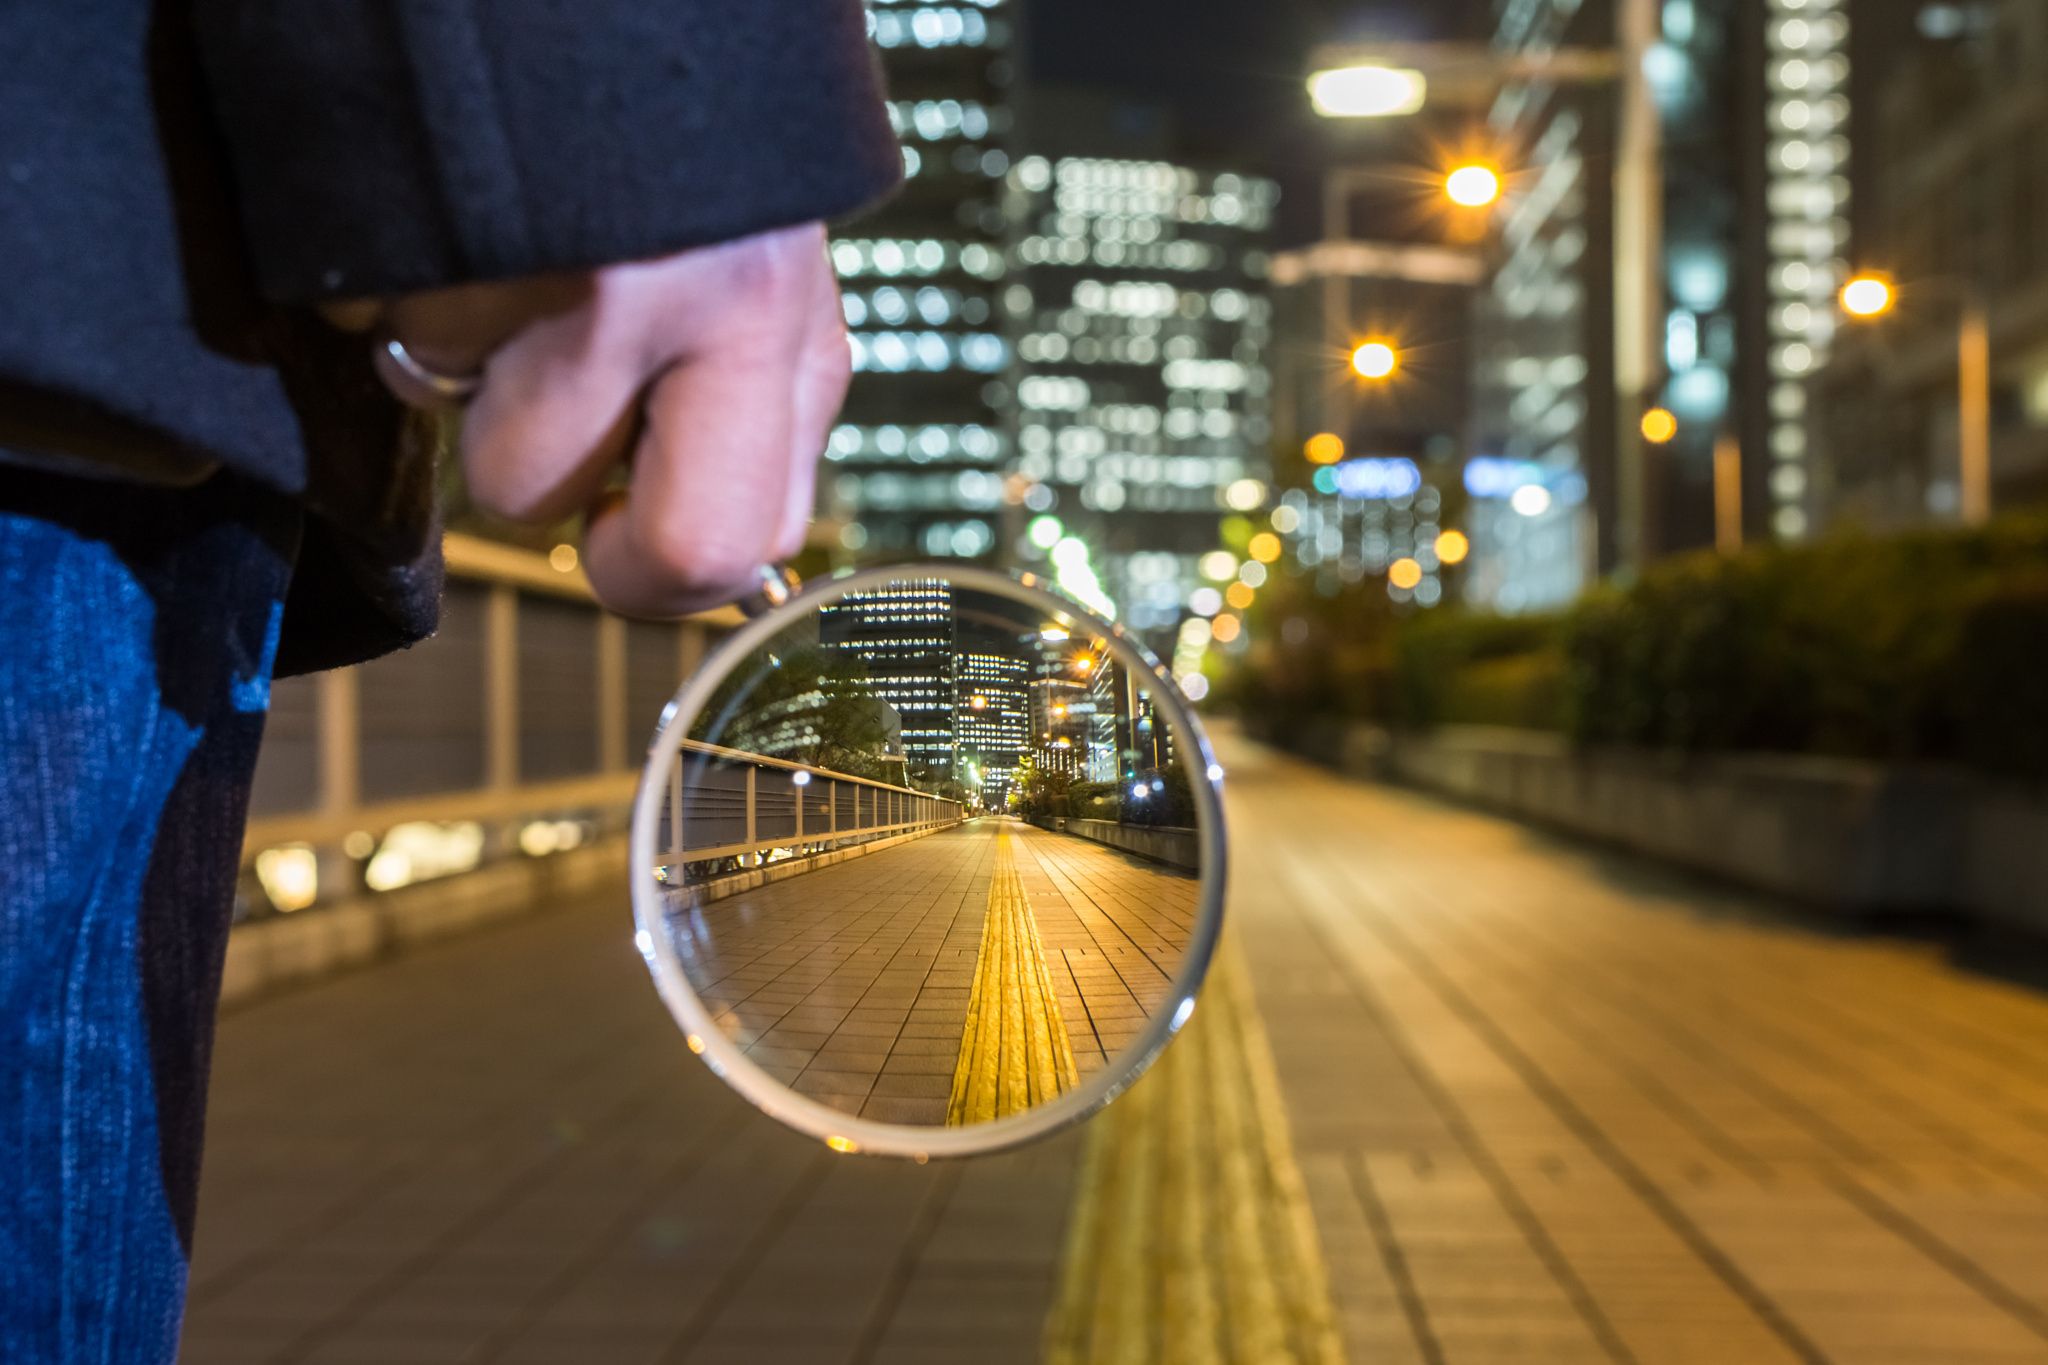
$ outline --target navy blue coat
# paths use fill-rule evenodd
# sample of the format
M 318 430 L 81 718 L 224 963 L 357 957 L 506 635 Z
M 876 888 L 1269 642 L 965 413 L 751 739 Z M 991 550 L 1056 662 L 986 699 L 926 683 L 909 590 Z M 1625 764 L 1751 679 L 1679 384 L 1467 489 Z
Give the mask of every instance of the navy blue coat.
M 339 663 L 396 644 L 432 624 L 431 470 L 404 456 L 400 413 L 373 382 L 363 340 L 330 332 L 304 304 L 647 257 L 857 209 L 894 186 L 900 166 L 857 0 L 7 0 L 0 16 L 0 460 L 168 483 L 193 482 L 225 467 L 302 503 L 309 513 L 302 585 L 288 614 L 288 669 Z M 311 611 L 322 616 L 322 639 L 290 626 Z

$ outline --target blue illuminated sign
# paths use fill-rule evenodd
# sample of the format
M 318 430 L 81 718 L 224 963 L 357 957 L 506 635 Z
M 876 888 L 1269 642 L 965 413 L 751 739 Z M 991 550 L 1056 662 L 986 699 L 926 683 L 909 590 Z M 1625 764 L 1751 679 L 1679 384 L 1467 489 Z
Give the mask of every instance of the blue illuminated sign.
M 1415 461 L 1402 457 L 1371 457 L 1348 460 L 1330 468 L 1332 488 L 1342 497 L 1357 499 L 1393 499 L 1412 495 L 1421 489 L 1422 477 Z
M 1535 463 L 1492 456 L 1476 456 L 1467 461 L 1462 475 L 1467 493 L 1476 498 L 1508 498 L 1520 487 L 1544 483 L 1544 470 Z

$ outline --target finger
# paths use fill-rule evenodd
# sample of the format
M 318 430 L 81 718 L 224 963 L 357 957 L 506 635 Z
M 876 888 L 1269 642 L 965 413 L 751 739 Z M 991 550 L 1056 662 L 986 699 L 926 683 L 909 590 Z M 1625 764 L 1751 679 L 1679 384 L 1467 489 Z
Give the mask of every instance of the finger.
M 442 372 L 461 375 L 478 374 L 495 351 L 533 322 L 586 309 L 595 284 L 587 273 L 529 277 L 518 281 L 460 285 L 399 296 L 387 302 L 383 322 L 419 361 Z
M 818 466 L 851 380 L 851 364 L 837 278 L 822 250 L 816 258 L 811 305 L 794 387 L 793 436 L 788 494 L 775 557 L 787 559 L 802 550 L 814 509 Z
M 660 617 L 684 614 L 739 597 L 751 589 L 758 567 L 778 556 L 788 502 L 794 417 L 794 368 L 802 337 L 801 311 L 792 301 L 778 318 L 760 318 L 668 371 L 647 394 L 631 484 L 623 501 L 609 501 L 594 512 L 585 536 L 585 566 L 600 601 L 622 614 Z
M 636 328 L 619 323 L 617 306 L 604 285 L 581 309 L 542 316 L 511 336 L 487 361 L 482 389 L 464 417 L 463 461 L 471 495 L 484 509 L 512 521 L 542 524 L 561 520 L 584 509 L 601 490 L 612 468 L 627 458 L 637 433 L 640 392 L 648 373 Z

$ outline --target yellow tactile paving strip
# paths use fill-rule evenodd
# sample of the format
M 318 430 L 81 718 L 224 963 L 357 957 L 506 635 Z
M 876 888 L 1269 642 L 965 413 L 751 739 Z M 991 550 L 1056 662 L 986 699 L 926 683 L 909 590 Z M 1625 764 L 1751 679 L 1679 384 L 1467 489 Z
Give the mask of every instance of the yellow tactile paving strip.
M 947 1123 L 955 1126 L 1006 1117 L 1050 1100 L 1077 1084 L 1075 1059 L 1038 929 L 1018 874 L 1012 833 L 1003 828 L 996 834 L 995 863 L 967 1013 L 948 1103 Z
M 1149 1076 L 1093 1123 L 1090 1132 L 1045 1346 L 1047 1365 L 1218 1365 L 1254 1361 L 1261 1365 L 1343 1365 L 1344 1353 L 1331 1304 L 1326 1271 L 1282 1104 L 1269 1045 L 1235 951 L 1227 944 L 1216 962 L 1196 1016 Z

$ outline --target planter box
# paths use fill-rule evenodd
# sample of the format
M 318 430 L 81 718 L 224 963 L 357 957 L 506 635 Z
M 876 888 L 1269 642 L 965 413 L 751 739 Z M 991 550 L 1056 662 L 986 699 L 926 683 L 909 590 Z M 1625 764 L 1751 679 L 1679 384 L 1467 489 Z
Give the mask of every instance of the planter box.
M 1199 835 L 1196 829 L 1126 825 L 1119 822 L 1054 816 L 1034 821 L 1043 828 L 1088 839 L 1141 857 L 1193 872 L 1200 869 Z
M 1896 767 L 1840 759 L 1784 755 L 1671 755 L 1624 749 L 1574 749 L 1561 737 L 1540 732 L 1482 727 L 1448 727 L 1424 734 L 1389 734 L 1357 725 L 1329 752 L 1343 755 L 1347 770 L 1391 777 L 1525 820 L 1612 844 L 1821 908 L 1852 915 L 1945 914 L 2048 933 L 2048 793 L 1944 768 Z

